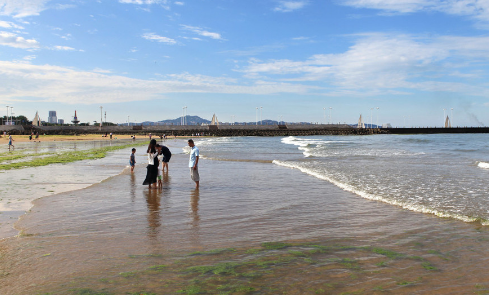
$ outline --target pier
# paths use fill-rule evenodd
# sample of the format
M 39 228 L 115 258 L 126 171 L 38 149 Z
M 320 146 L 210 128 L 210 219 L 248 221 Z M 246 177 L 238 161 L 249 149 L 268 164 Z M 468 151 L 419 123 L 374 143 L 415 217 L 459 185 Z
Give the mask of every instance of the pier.
M 349 125 L 317 124 L 318 125 L 295 124 L 289 124 L 285 125 L 142 125 L 120 126 L 42 126 L 20 125 L 8 126 L 10 125 L 0 125 L 0 133 L 5 132 L 18 135 L 22 134 L 26 135 L 39 132 L 39 134 L 56 135 L 99 134 L 112 134 L 146 135 L 150 133 L 155 136 L 166 134 L 168 136 L 190 136 L 198 134 L 206 136 L 300 136 L 323 135 L 362 135 L 385 134 L 438 134 L 461 133 L 489 133 L 489 127 L 460 127 L 446 128 L 436 127 L 414 128 L 356 128 Z

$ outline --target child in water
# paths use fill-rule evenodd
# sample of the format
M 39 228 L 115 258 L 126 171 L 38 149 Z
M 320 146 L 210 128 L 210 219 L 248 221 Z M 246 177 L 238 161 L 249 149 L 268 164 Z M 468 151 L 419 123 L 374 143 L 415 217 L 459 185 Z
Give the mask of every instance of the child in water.
M 158 188 L 162 188 L 163 187 L 162 182 L 162 169 L 158 169 L 157 180 L 157 184 Z M 161 164 L 163 157 L 161 149 L 161 147 L 158 143 L 156 146 L 158 153 L 158 159 Z
M 136 149 L 134 148 L 132 148 L 132 152 L 130 156 L 130 161 L 129 161 L 131 168 L 131 173 L 133 173 L 136 161 L 135 158 Z

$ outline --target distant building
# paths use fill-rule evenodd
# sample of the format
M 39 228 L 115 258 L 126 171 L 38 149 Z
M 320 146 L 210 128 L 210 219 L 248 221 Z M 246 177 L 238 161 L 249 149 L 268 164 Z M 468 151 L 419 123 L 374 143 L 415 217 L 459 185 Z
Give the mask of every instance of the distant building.
M 71 122 L 76 125 L 80 122 L 77 117 L 77 114 L 75 109 L 75 114 L 73 118 L 74 118 Z
M 56 124 L 58 120 L 57 119 L 56 111 L 49 111 L 48 122 L 48 123 L 55 124 Z
M 210 125 L 219 125 L 219 122 L 216 115 L 214 114 L 211 121 Z
M 365 125 L 363 121 L 362 115 L 360 115 L 358 122 L 357 128 L 365 128 Z
M 447 115 L 445 122 L 445 128 L 449 128 L 453 127 L 451 125 L 451 121 L 449 117 Z
M 40 117 L 39 116 L 37 110 L 34 118 L 32 121 L 32 125 L 35 126 L 42 126 Z
M 59 125 L 63 125 L 64 123 L 64 119 L 58 119 L 58 123 Z

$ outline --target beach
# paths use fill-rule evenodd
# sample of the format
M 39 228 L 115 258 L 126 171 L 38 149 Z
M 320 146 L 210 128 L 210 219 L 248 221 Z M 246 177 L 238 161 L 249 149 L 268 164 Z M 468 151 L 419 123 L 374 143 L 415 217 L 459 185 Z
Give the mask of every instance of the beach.
M 431 146 L 423 147 L 425 138 L 330 137 L 273 138 L 204 138 L 194 140 L 201 151 L 200 170 L 202 187 L 196 191 L 188 173 L 188 147 L 183 139 L 165 141 L 172 152 L 168 175 L 163 175 L 163 189 L 151 190 L 141 185 L 145 177 L 144 146 L 138 148 L 136 172 L 131 174 L 127 166 L 130 148 L 115 151 L 102 159 L 36 168 L 58 176 L 76 166 L 78 179 L 99 173 L 79 187 L 54 193 L 34 200 L 33 205 L 15 224 L 16 237 L 6 235 L 0 242 L 0 294 L 219 294 L 443 294 L 483 294 L 489 290 L 489 278 L 484 260 L 488 255 L 489 232 L 484 223 L 486 210 L 466 209 L 450 216 L 452 208 L 460 208 L 454 199 L 445 205 L 433 197 L 421 200 L 411 187 L 392 194 L 406 185 L 383 174 L 383 179 L 394 183 L 373 182 L 387 167 L 374 168 L 373 157 L 384 157 L 383 163 L 400 165 L 411 174 L 411 182 L 417 178 L 412 169 L 418 166 L 418 175 L 428 170 L 419 163 L 438 160 L 437 151 L 430 154 Z M 459 168 L 484 176 L 486 171 L 473 161 L 475 152 L 471 151 Z M 457 191 L 456 196 L 468 190 L 483 195 L 475 183 L 471 188 Z M 447 193 L 434 186 L 425 190 L 426 196 L 433 190 L 446 197 Z M 355 173 L 356 165 L 369 168 L 369 173 Z M 474 196 L 471 202 L 484 207 L 483 198 L 477 202 Z M 379 153 L 371 152 L 372 147 L 384 147 Z M 409 167 L 410 157 L 421 159 Z M 399 151 L 396 155 L 386 150 L 389 146 Z M 66 183 L 54 183 L 53 187 L 67 187 Z M 406 142 L 414 142 L 413 147 L 406 148 Z M 472 217 L 478 221 L 465 220 L 461 217 Z M 0 175 L 5 182 L 6 172 Z M 437 202 L 428 205 L 430 198 Z
M 81 134 L 77 135 L 39 135 L 39 138 L 35 139 L 35 134 L 30 140 L 28 135 L 13 135 L 14 143 L 19 142 L 39 142 L 39 141 L 43 142 L 66 141 L 90 141 L 107 140 L 111 140 L 109 135 L 106 137 L 104 137 L 100 134 Z M 113 140 L 118 139 L 122 140 L 125 139 L 131 139 L 131 135 L 119 134 L 113 134 Z M 8 144 L 8 135 L 3 137 L 3 133 L 0 138 L 0 144 Z M 140 137 L 144 138 L 143 136 Z

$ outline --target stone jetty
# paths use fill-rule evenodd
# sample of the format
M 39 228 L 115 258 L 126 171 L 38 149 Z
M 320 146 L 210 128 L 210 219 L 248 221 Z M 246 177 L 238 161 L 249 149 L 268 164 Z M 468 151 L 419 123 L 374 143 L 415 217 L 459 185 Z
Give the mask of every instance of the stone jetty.
M 451 133 L 489 133 L 489 127 L 471 127 L 437 128 L 357 128 L 347 125 L 319 124 L 314 125 L 310 124 L 289 124 L 285 125 L 154 125 L 108 126 L 32 126 L 28 125 L 20 126 L 16 126 L 0 125 L 0 132 L 7 132 L 11 134 L 29 134 L 39 132 L 39 134 L 60 135 L 93 134 L 100 134 L 111 133 L 115 134 L 144 135 L 151 134 L 157 136 L 165 134 L 168 136 L 190 136 L 198 134 L 206 136 L 293 136 L 328 135 L 361 135 L 384 134 L 428 134 Z

